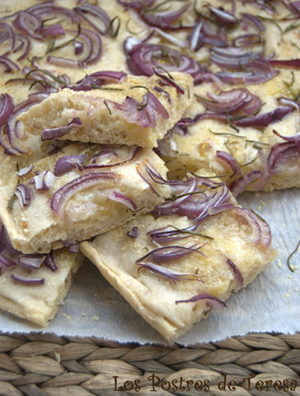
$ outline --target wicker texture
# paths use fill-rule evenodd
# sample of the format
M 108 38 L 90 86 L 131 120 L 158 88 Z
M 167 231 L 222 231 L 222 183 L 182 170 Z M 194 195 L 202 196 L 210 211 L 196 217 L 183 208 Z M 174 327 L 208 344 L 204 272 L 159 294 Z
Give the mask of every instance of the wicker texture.
M 60 337 L 50 334 L 22 335 L 18 334 L 8 335 L 2 334 L 0 338 L 0 396 L 62 396 L 73 395 L 77 396 L 144 395 L 195 395 L 201 394 L 218 396 L 227 393 L 232 393 L 236 396 L 259 395 L 300 395 L 300 334 L 291 335 L 275 334 L 250 334 L 246 336 L 230 338 L 217 343 L 203 343 L 184 348 L 177 344 L 170 346 L 161 346 L 128 344 L 122 345 L 93 338 L 80 338 Z M 280 383 L 288 379 L 289 383 L 288 389 L 277 390 L 269 384 Z M 201 391 L 191 386 L 200 380 L 207 380 L 209 385 Z M 290 388 L 292 378 L 299 384 L 294 391 Z M 154 387 L 149 379 L 152 375 L 156 384 L 159 378 L 161 384 Z M 227 387 L 225 392 L 222 387 L 226 374 Z M 234 388 L 228 389 L 229 381 L 235 381 Z M 175 379 L 178 388 L 173 392 L 174 386 L 170 386 Z M 126 391 L 119 391 L 127 380 Z M 139 379 L 138 388 L 133 383 Z M 180 388 L 178 380 L 183 379 Z M 258 387 L 254 384 L 262 380 Z M 189 387 L 185 381 L 190 381 Z

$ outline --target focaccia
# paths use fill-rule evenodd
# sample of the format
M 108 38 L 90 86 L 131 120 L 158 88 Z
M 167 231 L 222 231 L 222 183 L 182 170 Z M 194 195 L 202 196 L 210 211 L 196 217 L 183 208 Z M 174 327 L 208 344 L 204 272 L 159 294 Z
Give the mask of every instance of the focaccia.
M 76 274 L 83 260 L 83 254 L 71 252 L 66 248 L 53 251 L 48 255 L 25 255 L 18 252 L 13 249 L 8 240 L 5 229 L 1 226 L 0 231 L 1 238 L 0 249 L 0 309 L 27 320 L 42 327 L 46 327 L 53 318 L 62 304 Z
M 97 238 L 92 242 L 82 242 L 81 251 L 94 263 L 104 276 L 122 295 L 136 311 L 169 341 L 173 341 L 210 313 L 213 307 L 224 307 L 229 296 L 247 285 L 277 256 L 271 245 L 271 236 L 269 228 L 263 220 L 249 210 L 240 208 L 223 182 L 219 184 L 205 179 L 197 179 L 191 178 L 183 184 L 173 184 L 173 188 L 178 197 L 173 202 L 168 201 L 156 208 L 153 214 L 146 214 Z M 182 197 L 188 189 L 193 195 Z
M 258 191 L 262 190 L 269 191 L 300 186 L 300 178 L 299 173 L 300 159 L 298 147 L 299 122 L 300 118 L 297 106 L 290 101 L 280 102 L 280 98 L 287 97 L 289 92 L 287 83 L 291 78 L 291 71 L 282 71 L 281 74 L 262 84 L 254 85 L 229 87 L 221 84 L 207 83 L 195 88 L 196 97 L 193 104 L 185 114 L 185 116 L 167 136 L 159 142 L 159 149 L 169 168 L 174 174 L 179 168 L 194 172 L 197 170 L 210 176 L 218 176 L 228 184 L 236 196 L 245 190 Z M 300 91 L 299 78 L 299 71 L 294 71 L 293 90 Z M 231 106 L 233 112 L 226 115 L 226 106 Z
M 150 168 L 155 170 L 161 177 L 165 177 L 167 170 L 162 160 L 150 149 L 134 147 L 87 145 L 77 143 L 66 147 L 59 153 L 45 158 L 22 170 L 5 171 L 0 178 L 2 194 L 0 198 L 0 215 L 13 246 L 24 253 L 48 252 L 53 248 L 63 247 L 63 242 L 75 242 L 88 239 L 100 233 L 105 232 L 129 220 L 134 216 L 150 211 L 169 194 L 169 187 L 155 182 L 149 173 Z
M 191 103 L 193 95 L 193 78 L 187 74 L 173 73 L 171 78 L 167 77 L 171 84 L 166 83 L 157 76 L 150 77 L 138 76 L 132 76 L 124 77 L 125 81 L 118 84 L 109 84 L 101 87 L 83 91 L 79 83 L 75 91 L 71 89 L 63 89 L 36 105 L 30 108 L 28 112 L 22 113 L 18 120 L 23 122 L 25 132 L 36 135 L 41 135 L 42 140 L 55 138 L 67 140 L 108 144 L 118 144 L 135 145 L 152 148 L 157 146 L 157 140 L 161 139 L 175 124 L 182 116 Z M 68 128 L 74 119 L 80 119 L 79 124 L 74 124 L 73 128 Z M 62 127 L 67 127 L 65 133 Z

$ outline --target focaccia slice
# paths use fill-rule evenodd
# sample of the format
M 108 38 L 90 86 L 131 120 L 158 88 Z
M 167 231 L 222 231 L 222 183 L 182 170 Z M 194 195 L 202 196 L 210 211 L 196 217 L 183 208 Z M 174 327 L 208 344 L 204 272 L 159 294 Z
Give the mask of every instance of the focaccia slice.
M 33 164 L 31 168 L 26 168 L 19 171 L 12 169 L 2 174 L 0 178 L 2 193 L 0 199 L 0 215 L 13 246 L 24 253 L 48 252 L 53 248 L 61 247 L 65 243 L 72 243 L 88 239 L 98 234 L 103 233 L 130 220 L 134 216 L 150 211 L 168 195 L 170 191 L 168 186 L 156 182 L 151 178 L 150 169 L 164 178 L 167 170 L 162 160 L 150 149 L 135 147 L 108 146 L 77 144 L 72 144 L 59 153 L 45 158 Z
M 41 136 L 42 140 L 51 138 L 66 139 L 74 141 L 115 144 L 138 145 L 144 147 L 156 147 L 158 139 L 162 138 L 174 125 L 180 118 L 191 102 L 193 94 L 193 80 L 191 76 L 180 73 L 172 73 L 172 79 L 166 76 L 167 82 L 156 75 L 150 78 L 143 76 L 126 76 L 124 82 L 116 84 L 110 84 L 86 91 L 79 85 L 74 89 L 63 89 L 59 92 L 52 95 L 41 103 L 33 107 L 19 117 L 19 120 L 23 122 L 25 132 Z
M 271 245 L 271 235 L 268 225 L 250 210 L 240 208 L 223 182 L 219 184 L 206 179 L 198 180 L 191 178 L 185 183 L 173 184 L 173 191 L 179 197 L 173 201 L 168 201 L 156 208 L 154 215 L 146 214 L 97 238 L 92 242 L 83 242 L 80 249 L 97 267 L 108 281 L 116 288 L 138 313 L 169 341 L 173 341 L 210 313 L 214 306 L 224 307 L 224 301 L 233 293 L 237 292 L 251 282 L 275 257 L 275 252 Z
M 199 169 L 202 175 L 205 170 L 209 176 L 219 176 L 229 185 L 235 196 L 244 190 L 257 191 L 263 190 L 269 191 L 300 186 L 299 122 L 299 110 L 295 101 L 286 98 L 290 96 L 288 83 L 292 83 L 292 89 L 297 93 L 300 89 L 299 79 L 300 73 L 296 70 L 293 75 L 288 71 L 282 71 L 278 76 L 267 82 L 255 85 L 229 87 L 225 85 L 212 83 L 203 84 L 195 89 L 197 98 L 186 114 L 183 120 L 159 144 L 160 151 L 172 172 L 182 168 L 194 172 Z
M 83 254 L 70 252 L 66 248 L 53 251 L 47 256 L 38 255 L 21 255 L 9 247 L 10 253 L 3 245 L 5 231 L 2 230 L 1 240 L 0 261 L 0 309 L 43 327 L 46 327 L 56 314 L 59 308 L 62 304 L 83 259 Z M 38 269 L 29 269 L 33 266 L 38 266 L 39 260 L 44 261 Z

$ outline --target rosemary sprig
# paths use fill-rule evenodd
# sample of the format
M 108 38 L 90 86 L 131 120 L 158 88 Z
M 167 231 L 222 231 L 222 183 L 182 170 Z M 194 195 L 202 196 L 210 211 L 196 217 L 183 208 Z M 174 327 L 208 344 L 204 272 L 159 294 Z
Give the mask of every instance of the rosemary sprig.
M 156 69 L 160 69 L 164 71 L 170 79 L 174 81 L 174 77 L 169 73 L 169 71 L 162 66 L 157 66 Z M 153 72 L 155 69 L 156 68 L 153 68 Z
M 105 99 L 104 102 L 104 103 L 106 107 L 107 108 L 110 115 L 112 115 L 111 109 L 110 108 Z
M 49 71 L 44 69 L 37 69 L 37 68 L 29 71 L 24 77 L 23 83 L 25 83 L 28 77 L 34 72 L 38 72 L 43 73 L 50 77 L 54 80 L 60 84 L 61 84 L 65 85 L 66 83 L 65 81 L 60 79 Z M 40 82 L 45 80 L 39 80 L 35 82 Z M 46 79 L 45 82 L 49 83 Z
M 14 193 L 8 202 L 7 207 L 8 210 L 12 210 L 13 208 L 14 203 L 16 195 L 15 197 L 15 193 Z
M 258 141 L 249 139 L 246 139 L 246 142 L 249 143 L 253 143 L 261 146 L 265 146 L 267 147 L 270 145 L 267 143 L 262 142 Z
M 254 159 L 244 164 L 240 165 L 240 167 L 243 167 L 249 165 L 253 163 L 257 160 L 258 157 L 256 156 Z
M 283 31 L 281 27 L 274 19 L 265 17 L 258 15 L 257 14 L 257 18 L 261 19 L 263 21 L 269 22 L 274 24 L 280 31 L 283 36 Z
M 185 233 L 198 236 L 208 239 L 213 240 L 214 238 L 204 234 L 195 232 L 194 231 L 190 231 L 186 228 L 187 229 L 181 229 L 176 227 L 172 225 L 168 225 L 168 227 L 171 227 L 182 233 Z
M 246 136 L 234 134 L 235 133 L 225 132 L 217 132 L 210 129 L 209 128 L 210 133 L 214 134 L 215 135 L 225 136 L 229 136 L 237 138 L 246 138 Z
M 295 78 L 294 71 L 291 71 L 292 77 L 292 79 L 290 83 L 289 83 L 286 81 L 284 81 L 285 86 L 287 87 L 289 91 L 293 98 L 293 100 L 298 100 L 300 92 L 298 95 L 297 95 L 292 88 L 292 86 L 293 86 L 295 82 Z
M 149 92 L 150 92 L 148 88 L 144 86 L 140 85 L 135 85 L 137 86 L 133 86 L 128 89 L 131 89 L 142 88 L 147 90 L 147 96 L 146 103 L 138 103 L 136 106 L 136 107 L 138 111 L 143 111 L 141 110 L 145 109 L 149 102 Z
M 291 45 L 295 47 L 300 51 L 300 47 L 294 42 L 291 41 Z
M 72 39 L 68 40 L 63 43 L 60 44 L 54 47 L 55 41 L 53 43 L 50 47 L 51 48 L 48 48 L 46 53 L 48 54 L 49 53 L 60 49 L 65 47 L 76 40 L 79 37 L 81 33 L 81 26 L 82 25 L 78 24 L 78 29 L 77 33 Z
M 293 30 L 299 27 L 300 23 L 299 21 L 296 21 L 294 22 L 284 29 L 283 34 L 289 33 L 288 32 Z

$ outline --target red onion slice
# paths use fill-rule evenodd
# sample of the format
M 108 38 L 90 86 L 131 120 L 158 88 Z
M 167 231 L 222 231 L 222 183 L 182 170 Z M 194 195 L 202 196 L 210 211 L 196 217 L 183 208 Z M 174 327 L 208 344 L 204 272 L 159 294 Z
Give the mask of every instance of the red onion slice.
M 16 265 L 16 263 L 11 259 L 2 254 L 0 254 L 0 270 L 2 266 L 6 268 L 9 268 Z
M 283 67 L 295 69 L 300 69 L 300 59 L 281 60 L 280 60 L 273 59 L 268 61 L 272 67 Z
M 17 62 L 19 62 L 27 58 L 28 57 L 31 45 L 31 41 L 28 38 L 28 37 L 21 35 L 17 34 L 16 37 L 17 40 L 20 41 L 20 45 L 14 49 L 13 53 L 21 51 L 25 45 L 25 47 L 23 53 L 17 58 Z
M 242 17 L 248 21 L 249 21 L 261 32 L 265 30 L 265 28 L 263 24 L 260 19 L 255 16 L 251 14 L 244 13 L 243 15 L 242 13 Z
M 117 0 L 118 3 L 123 6 L 126 10 L 129 9 L 134 9 L 138 11 L 140 11 L 144 10 L 145 6 L 147 8 L 151 7 L 153 3 L 155 3 L 156 0 L 131 0 L 127 1 L 123 0 Z
M 96 31 L 104 35 L 106 34 L 109 28 L 110 22 L 110 18 L 108 14 L 101 8 L 95 5 L 89 4 L 90 3 L 85 3 L 78 7 L 75 7 L 74 10 L 76 12 L 80 15 L 80 17 L 87 21 Z
M 176 91 L 180 94 L 185 94 L 185 90 L 181 87 L 172 79 L 168 76 L 161 73 L 156 70 L 154 70 L 154 73 L 162 79 L 164 83 L 173 87 L 175 87 Z
M 138 228 L 134 226 L 133 228 L 132 226 L 132 230 L 127 232 L 127 236 L 131 238 L 137 238 L 138 234 Z
M 273 133 L 278 136 L 284 140 L 288 142 L 294 142 L 297 146 L 300 154 L 300 132 L 297 133 L 297 134 L 289 136 L 285 136 L 281 134 L 275 130 L 273 128 Z
M 56 176 L 60 176 L 68 172 L 77 167 L 80 169 L 87 159 L 87 155 L 81 154 L 83 155 L 77 155 L 63 156 L 59 158 L 58 159 L 55 165 L 54 174 Z
M 262 41 L 261 37 L 257 34 L 248 34 L 246 35 L 242 35 L 236 38 L 232 41 L 233 46 L 236 47 L 241 47 L 250 46 L 261 43 Z
M 227 28 L 231 28 L 238 23 L 238 21 L 233 14 L 230 13 L 220 8 L 210 7 L 210 10 L 213 15 L 219 24 L 226 27 Z
M 260 244 L 266 248 L 270 247 L 272 239 L 270 228 L 264 219 L 263 219 L 251 210 L 250 209 L 234 207 L 233 212 L 240 216 L 245 220 L 247 225 L 252 229 L 252 233 L 250 238 L 255 245 L 259 245 Z
M 63 36 L 65 35 L 65 31 L 62 25 L 58 23 L 59 24 L 55 24 L 43 29 L 42 31 L 43 37 L 50 37 L 59 36 Z
M 13 100 L 9 94 L 8 94 L 5 93 L 1 95 L 0 100 L 0 128 L 2 128 L 4 124 L 8 121 L 8 119 L 13 112 L 14 108 Z
M 103 85 L 107 83 L 120 83 L 124 82 L 127 77 L 127 73 L 123 72 L 111 71 L 100 71 L 87 75 L 82 79 L 72 85 L 67 85 L 64 87 L 75 91 L 87 91 L 99 88 Z
M 267 113 L 261 114 L 251 117 L 249 117 L 234 121 L 234 125 L 238 127 L 266 127 L 272 123 L 275 123 L 280 121 L 292 113 L 292 112 L 296 109 L 290 106 L 279 106 L 279 107 Z
M 294 142 L 288 142 L 282 143 L 273 146 L 270 152 L 268 159 L 268 165 L 272 174 L 279 174 L 283 172 L 287 166 L 288 166 L 294 161 L 299 159 L 299 150 L 297 146 Z
M 136 211 L 137 210 L 137 206 L 132 199 L 131 199 L 123 194 L 120 193 L 116 191 L 114 191 L 107 197 L 111 200 L 121 203 L 126 206 L 126 207 L 132 211 Z
M 222 91 L 217 95 L 210 92 L 206 93 L 209 99 L 202 98 L 198 96 L 197 98 L 204 106 L 207 110 L 218 113 L 229 114 L 242 114 L 251 115 L 256 112 L 260 108 L 262 103 L 260 98 L 250 93 L 245 87 L 241 89 L 235 89 L 227 91 Z
M 29 188 L 25 185 L 23 184 L 19 184 L 16 189 L 15 191 L 15 195 L 16 195 L 20 203 L 21 207 L 26 207 L 30 205 L 31 200 L 31 196 Z
M 190 28 L 190 26 L 182 26 L 182 24 L 172 25 L 181 15 L 185 13 L 190 6 L 192 2 L 188 2 L 177 10 L 170 12 L 159 12 L 151 14 L 146 12 L 142 12 L 139 17 L 145 22 L 151 26 L 159 28 L 163 30 L 177 30 L 186 28 Z
M 18 265 L 20 265 L 22 267 L 32 270 L 39 269 L 44 261 L 46 257 L 46 255 L 34 254 L 20 254 L 18 258 Z
M 234 275 L 235 280 L 239 289 L 242 289 L 244 285 L 244 281 L 242 276 L 237 266 L 236 266 L 228 257 L 226 261 L 227 263 L 231 269 Z
M 45 279 L 43 278 L 32 278 L 28 276 L 23 276 L 19 274 L 13 273 L 11 276 L 12 279 L 18 283 L 24 284 L 32 286 L 38 285 L 42 285 L 45 283 Z
M 2 38 L 6 41 L 7 39 L 11 39 L 11 44 L 9 50 L 10 51 L 14 50 L 16 41 L 16 36 L 13 29 L 12 28 L 8 23 L 2 22 L 0 24 L 0 29 L 1 35 L 0 33 L 1 41 L 2 44 Z M 2 32 L 7 32 L 7 34 L 6 34 Z
M 177 198 L 173 200 L 168 201 L 168 200 L 161 204 L 156 207 L 156 212 L 157 210 L 159 214 L 163 214 L 165 215 L 174 213 L 178 211 L 180 206 L 184 204 L 187 201 L 192 200 L 192 195 L 190 195 L 197 191 L 197 182 L 196 178 L 190 178 L 183 185 L 185 188 L 180 192 L 180 196 Z
M 37 191 L 41 191 L 48 190 L 52 187 L 55 177 L 50 171 L 44 170 L 44 171 L 35 176 L 34 176 L 33 180 L 34 178 L 35 187 Z
M 0 66 L 2 65 L 4 68 L 4 72 L 6 73 L 10 73 L 14 71 L 19 71 L 20 69 L 20 68 L 16 63 L 12 61 L 8 58 L 7 57 L 2 55 L 1 57 L 0 55 Z
M 145 263 L 139 262 L 140 267 L 139 267 L 137 271 L 139 272 L 142 268 L 150 270 L 151 272 L 163 277 L 166 278 L 171 281 L 176 285 L 178 281 L 201 281 L 203 282 L 200 275 L 196 274 L 188 273 L 179 273 L 174 271 L 170 269 L 165 268 L 150 262 Z
M 40 40 L 42 39 L 41 30 L 42 32 L 42 18 L 31 13 L 26 11 L 20 11 L 17 15 L 17 17 L 13 23 L 16 28 L 21 31 L 27 36 L 31 37 L 35 39 Z
M 55 261 L 55 257 L 53 249 L 50 253 L 48 253 L 45 259 L 44 263 L 50 270 L 54 272 L 55 271 L 59 268 L 58 267 Z
M 194 248 L 195 245 L 188 247 L 173 245 L 169 245 L 171 246 L 162 247 L 155 249 L 148 253 L 144 256 L 135 262 L 139 264 L 144 261 L 148 260 L 152 261 L 157 264 L 161 264 L 171 262 L 182 259 L 184 257 L 193 253 L 198 253 L 204 256 L 204 254 L 198 250 L 204 245 Z
M 55 6 L 54 2 L 53 1 L 50 1 L 35 5 L 27 9 L 26 11 L 35 16 L 44 19 L 55 19 L 53 18 L 63 17 L 63 19 L 66 19 L 72 23 L 77 24 L 77 26 L 80 22 L 80 19 L 76 13 L 71 9 L 63 7 Z
M 241 171 L 239 166 L 237 162 L 234 157 L 231 156 L 228 152 L 222 151 L 217 150 L 216 153 L 217 158 L 221 159 L 229 165 L 234 174 L 234 175 L 239 176 L 241 175 Z
M 44 129 L 42 132 L 41 137 L 42 141 L 47 140 L 56 139 L 62 137 L 71 131 L 74 127 L 78 127 L 82 126 L 82 122 L 81 122 L 80 118 L 74 118 L 67 126 L 63 127 L 59 127 L 48 129 Z
M 122 161 L 110 164 L 97 164 L 97 158 L 98 158 L 104 155 L 109 156 L 109 158 L 112 158 L 112 154 L 113 155 L 117 156 L 115 152 L 110 150 L 106 152 L 102 151 L 97 157 L 93 159 L 92 164 L 85 165 L 81 168 L 84 169 L 94 169 L 109 168 L 122 165 L 131 161 L 132 161 L 141 150 L 141 148 L 136 146 L 131 146 L 128 158 Z
M 206 294 L 202 293 L 204 294 L 199 294 L 190 298 L 191 299 L 183 300 L 179 300 L 175 301 L 176 304 L 180 303 L 184 303 L 195 302 L 204 300 L 210 307 L 226 307 L 226 305 L 224 302 L 217 298 L 209 294 Z
M 193 59 L 181 53 L 166 46 L 153 44 L 139 44 L 132 48 L 131 52 L 128 55 L 127 62 L 129 69 L 133 74 L 151 76 L 153 75 L 153 69 L 159 69 L 163 63 L 164 69 L 169 72 L 176 71 L 190 74 L 194 79 L 194 84 L 197 84 L 203 81 L 203 77 L 204 71 L 200 65 Z
M 183 229 L 182 230 L 176 229 L 174 231 L 174 228 L 168 226 L 160 229 L 150 231 L 147 233 L 153 242 L 160 244 L 164 244 L 184 239 L 188 238 L 192 236 L 192 232 L 197 228 L 197 224 Z
M 75 55 L 79 55 L 83 53 L 84 47 L 84 43 L 80 42 L 76 40 L 74 42 L 74 47 Z
M 53 196 L 51 200 L 51 208 L 59 215 L 57 216 L 62 216 L 64 212 L 64 208 L 67 203 L 73 196 L 79 192 L 87 189 L 96 185 L 98 185 L 98 188 L 105 188 L 108 186 L 114 185 L 120 176 L 117 174 L 110 172 L 101 172 L 97 173 L 91 173 L 80 177 L 75 179 L 59 189 Z
M 230 84 L 259 84 L 270 80 L 274 78 L 278 73 L 277 71 L 273 70 L 269 71 L 271 72 L 258 72 L 260 71 L 254 72 L 256 71 L 248 72 L 219 72 L 215 74 L 215 77 L 222 81 L 223 83 Z
M 110 101 L 106 101 L 114 107 L 115 111 L 119 112 L 125 118 L 128 123 L 136 124 L 144 128 L 154 128 L 156 125 L 157 119 L 160 115 L 164 119 L 168 119 L 169 115 L 166 109 L 156 97 L 155 95 L 148 91 L 143 97 L 142 103 L 137 102 L 134 98 L 130 97 L 126 97 L 125 102 L 121 103 L 117 103 Z
M 189 46 L 191 51 L 198 51 L 204 44 L 204 35 L 202 31 L 203 26 L 204 22 L 205 21 L 201 20 L 197 23 L 196 23 L 189 38 Z
M 245 189 L 245 188 L 255 181 L 257 181 L 261 176 L 261 171 L 257 170 L 252 170 L 254 171 L 251 171 L 247 174 L 234 181 L 230 186 L 230 189 L 232 194 L 236 199 Z

